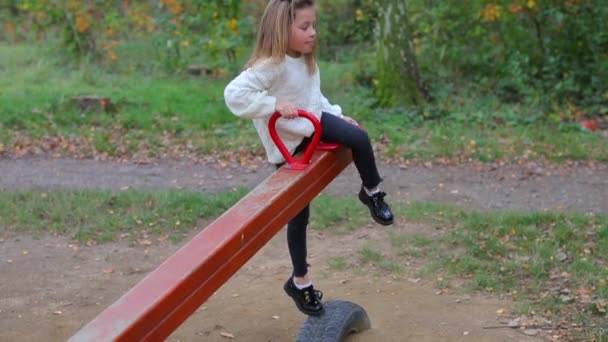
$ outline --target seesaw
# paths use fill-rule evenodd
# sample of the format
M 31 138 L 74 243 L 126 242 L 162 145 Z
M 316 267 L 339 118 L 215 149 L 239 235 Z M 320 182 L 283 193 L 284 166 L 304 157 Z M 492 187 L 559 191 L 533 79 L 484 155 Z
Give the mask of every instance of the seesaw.
M 115 302 L 77 332 L 68 341 L 163 341 L 174 331 L 281 229 L 353 161 L 350 150 L 334 144 L 320 144 L 322 126 L 313 114 L 299 110 L 298 114 L 313 122 L 315 133 L 301 158 L 291 157 L 276 131 L 276 122 L 281 116 L 276 112 L 269 121 L 269 131 L 275 143 L 288 162 L 275 172 L 182 247 Z M 308 317 L 302 326 L 297 338 L 297 342 L 320 341 L 339 341 L 349 334 L 371 328 L 367 312 L 359 305 L 347 301 L 335 300 L 325 302 L 325 315 L 318 317 Z

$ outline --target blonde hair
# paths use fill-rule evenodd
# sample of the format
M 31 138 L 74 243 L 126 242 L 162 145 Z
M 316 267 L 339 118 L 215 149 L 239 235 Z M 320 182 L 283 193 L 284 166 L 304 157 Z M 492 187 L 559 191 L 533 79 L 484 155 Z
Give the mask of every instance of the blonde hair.
M 258 60 L 269 58 L 275 63 L 280 63 L 284 58 L 288 51 L 291 26 L 295 18 L 296 11 L 300 9 L 315 6 L 314 0 L 270 0 L 261 19 L 258 31 L 255 49 L 246 66 L 251 68 Z M 316 44 L 312 52 L 304 55 L 309 74 L 314 74 L 316 70 Z

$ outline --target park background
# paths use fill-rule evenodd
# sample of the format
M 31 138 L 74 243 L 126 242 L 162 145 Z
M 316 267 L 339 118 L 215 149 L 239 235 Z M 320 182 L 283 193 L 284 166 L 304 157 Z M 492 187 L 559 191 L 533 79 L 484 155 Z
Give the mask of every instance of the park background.
M 472 0 L 466 1 L 398 0 L 338 0 L 318 2 L 318 41 L 323 93 L 368 129 L 382 162 L 408 167 L 418 165 L 483 165 L 498 168 L 504 165 L 540 165 L 547 167 L 605 166 L 608 159 L 607 131 L 608 99 L 608 7 L 599 0 Z M 145 163 L 161 160 L 183 160 L 253 169 L 264 162 L 264 153 L 250 122 L 230 115 L 223 101 L 223 87 L 242 69 L 252 50 L 257 22 L 267 1 L 249 0 L 85 0 L 3 0 L 0 7 L 0 162 L 16 158 L 63 158 Z M 396 210 L 422 222 L 434 215 L 459 228 L 441 238 L 391 236 L 398 250 L 391 257 L 367 245 L 358 252 L 360 262 L 377 264 L 383 272 L 403 272 L 399 253 L 440 260 L 430 264 L 431 269 L 467 279 L 471 291 L 511 293 L 520 289 L 521 313 L 537 313 L 555 322 L 601 322 L 563 330 L 565 335 L 604 336 L 607 290 L 608 226 L 605 214 L 546 212 L 471 213 L 460 208 L 407 203 Z M 68 192 L 2 191 L 0 221 L 6 235 L 43 230 L 65 235 L 85 245 L 114 241 L 134 227 L 144 226 L 143 232 L 180 241 L 199 219 L 220 214 L 247 191 L 242 189 L 212 196 L 195 192 Z M 352 203 L 322 196 L 316 228 L 342 224 Z M 556 280 L 557 269 L 572 275 L 569 293 L 547 296 Z M 463 246 L 463 256 L 439 253 L 437 245 Z M 345 258 L 330 261 L 334 269 L 349 268 Z M 65 216 L 65 208 L 81 203 L 92 203 Z M 521 268 L 521 255 L 513 259 L 513 249 L 527 258 L 529 265 Z M 447 275 L 436 283 L 436 287 L 450 287 Z

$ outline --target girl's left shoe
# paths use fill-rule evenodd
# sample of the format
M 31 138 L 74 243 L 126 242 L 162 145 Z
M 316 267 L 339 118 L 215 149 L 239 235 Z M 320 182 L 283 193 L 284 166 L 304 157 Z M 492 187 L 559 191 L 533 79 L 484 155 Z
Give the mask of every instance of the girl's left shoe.
M 309 286 L 303 289 L 298 289 L 295 285 L 291 276 L 284 284 L 284 290 L 294 301 L 298 309 L 303 313 L 310 316 L 321 316 L 324 312 L 324 308 L 321 302 L 323 295 L 321 291 L 314 289 L 312 285 Z

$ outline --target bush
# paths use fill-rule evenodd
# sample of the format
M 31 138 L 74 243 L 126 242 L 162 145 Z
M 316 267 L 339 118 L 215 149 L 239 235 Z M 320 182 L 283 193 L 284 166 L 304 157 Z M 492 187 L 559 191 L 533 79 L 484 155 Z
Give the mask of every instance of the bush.
M 597 114 L 601 114 L 598 106 L 608 101 L 606 94 L 608 90 L 608 32 L 602 28 L 608 20 L 608 9 L 601 0 L 502 0 L 498 1 L 476 0 L 463 2 L 455 0 L 433 1 L 411 0 L 410 4 L 411 20 L 416 31 L 414 44 L 420 57 L 422 72 L 431 84 L 431 89 L 441 87 L 447 77 L 460 84 L 471 82 L 481 85 L 485 91 L 495 93 L 506 102 L 515 102 L 533 94 L 541 94 L 540 98 L 546 105 L 571 103 L 584 106 Z

